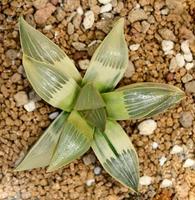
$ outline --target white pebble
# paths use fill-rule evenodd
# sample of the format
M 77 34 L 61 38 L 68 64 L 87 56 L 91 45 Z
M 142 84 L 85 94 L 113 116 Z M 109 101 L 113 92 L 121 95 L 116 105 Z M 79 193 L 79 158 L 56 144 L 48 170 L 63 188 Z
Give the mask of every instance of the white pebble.
M 176 62 L 179 68 L 183 67 L 185 64 L 184 56 L 181 54 L 180 53 L 176 54 L 176 55 L 175 59 L 176 57 Z
M 178 145 L 174 145 L 173 148 L 172 148 L 170 153 L 173 154 L 179 154 L 183 152 L 183 148 L 182 147 Z
M 83 9 L 80 5 L 77 9 L 77 13 L 80 15 L 83 15 L 84 11 L 83 13 Z
M 168 159 L 164 156 L 163 156 L 159 159 L 160 165 L 161 166 L 165 165 L 164 164 L 167 160 Z
M 185 168 L 190 167 L 195 167 L 195 160 L 188 158 L 190 159 L 187 159 L 184 163 L 183 167 Z
M 53 119 L 52 120 L 56 118 L 59 114 L 59 112 L 54 112 L 50 114 L 49 115 L 49 119 Z
M 129 47 L 131 51 L 135 51 L 139 49 L 140 45 L 141 44 L 133 44 L 129 46 Z
M 163 53 L 166 55 L 173 55 L 175 53 L 174 50 L 170 50 Z
M 152 182 L 152 177 L 148 176 L 143 176 L 139 178 L 141 179 L 139 181 L 140 185 L 144 185 L 147 186 L 151 184 Z
M 159 145 L 157 144 L 159 143 L 153 142 L 152 144 L 152 148 L 155 149 L 157 149 Z
M 169 9 L 167 8 L 165 8 L 161 10 L 161 14 L 164 15 L 168 15 L 169 11 Z
M 103 4 L 107 4 L 111 2 L 113 0 L 98 0 L 99 2 L 99 3 Z
M 86 12 L 85 15 L 83 22 L 83 25 L 85 29 L 89 29 L 93 26 L 95 19 L 93 11 L 90 10 Z
M 193 60 L 193 57 L 191 53 L 187 54 L 184 54 L 184 57 L 185 61 L 190 62 Z
M 157 123 L 153 120 L 151 119 L 147 119 L 149 120 L 146 120 L 142 122 L 138 125 L 139 133 L 142 135 L 151 135 L 157 127 Z
M 129 63 L 126 70 L 124 74 L 124 77 L 129 78 L 135 73 L 135 68 L 133 63 L 130 59 L 129 62 Z
M 94 174 L 96 175 L 100 175 L 102 169 L 100 169 L 102 168 L 98 166 L 94 168 Z
M 163 40 L 162 43 L 162 48 L 164 52 L 168 52 L 173 49 L 174 45 L 174 43 L 170 40 Z
M 90 61 L 87 59 L 83 60 L 79 60 L 78 65 L 79 63 L 79 67 L 83 70 L 86 70 L 88 68 L 89 64 Z
M 168 179 L 164 179 L 161 184 L 160 187 L 163 188 L 171 187 L 172 185 L 172 181 Z
M 181 45 L 181 50 L 182 50 L 184 54 L 188 54 L 191 53 L 189 46 L 189 42 L 190 41 L 186 40 L 182 42 Z
M 103 13 L 108 12 L 112 10 L 112 5 L 113 4 L 109 3 L 108 4 L 101 6 L 100 11 L 100 13 Z
M 31 112 L 35 110 L 36 109 L 35 102 L 33 101 L 29 101 L 28 103 L 24 105 L 24 107 L 26 111 Z
M 177 64 L 176 59 L 177 58 L 173 57 L 170 62 L 169 67 L 170 72 L 174 72 L 177 68 Z
M 192 63 L 187 63 L 185 66 L 186 70 L 190 70 L 195 66 L 194 63 L 195 62 L 190 62 Z
M 89 186 L 93 185 L 95 183 L 95 179 L 89 179 L 86 181 L 86 185 Z

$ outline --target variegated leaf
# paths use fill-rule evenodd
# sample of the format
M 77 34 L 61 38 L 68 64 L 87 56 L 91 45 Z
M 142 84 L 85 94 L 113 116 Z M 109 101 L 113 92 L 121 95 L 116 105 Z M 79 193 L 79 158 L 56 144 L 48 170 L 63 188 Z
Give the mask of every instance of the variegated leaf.
M 102 96 L 107 106 L 106 106 L 108 117 L 112 119 L 119 120 L 134 119 L 138 119 L 146 117 L 150 117 L 154 115 L 158 114 L 164 111 L 170 107 L 181 101 L 185 94 L 178 88 L 174 86 L 166 84 L 154 83 L 135 83 L 137 84 L 132 84 L 128 86 L 122 87 L 118 89 L 113 92 L 102 94 Z
M 117 122 L 107 120 L 105 132 L 102 132 L 96 129 L 94 135 L 94 139 L 92 145 L 92 147 L 97 157 L 104 168 L 108 173 L 120 182 L 126 186 L 134 191 L 138 191 L 139 175 L 139 169 L 138 158 L 135 150 L 129 138 L 124 131 Z
M 87 123 L 80 115 L 77 111 L 73 111 L 70 115 L 66 123 L 65 123 L 63 131 L 61 135 L 57 146 L 53 157 L 49 165 L 48 171 L 53 171 L 64 166 L 68 164 L 72 161 L 78 158 L 84 154 L 90 147 L 93 139 L 93 130 Z
M 74 79 L 67 77 L 63 74 L 61 74 L 53 69 L 51 65 L 46 63 L 40 62 L 32 58 L 25 55 L 23 57 L 23 63 L 27 77 L 37 94 L 47 102 L 55 107 L 61 108 L 62 110 L 66 111 L 70 111 L 73 107 L 76 98 L 79 91 L 79 87 Z
M 92 58 L 88 69 L 84 77 L 83 82 L 84 83 L 89 82 L 93 82 L 96 88 L 98 88 L 100 92 L 103 92 L 112 90 L 118 83 L 122 77 L 125 71 L 128 64 L 128 50 L 123 31 L 124 21 L 123 17 L 119 20 L 118 20 L 116 24 L 111 31 L 106 37 L 99 47 L 97 49 L 94 54 Z
M 21 17 L 20 18 L 19 22 L 20 38 L 21 42 L 23 51 L 27 56 L 31 57 L 40 62 L 43 62 L 52 66 L 55 71 L 57 71 L 63 75 L 67 77 L 67 76 L 72 78 L 76 80 L 76 81 L 80 81 L 81 79 L 80 73 L 78 71 L 71 60 L 68 57 L 59 47 L 46 37 L 40 32 L 36 30 L 31 26 Z
M 27 170 L 35 168 L 48 166 L 50 162 L 54 152 L 60 136 L 62 132 L 65 122 L 68 116 L 67 112 L 62 112 L 52 123 L 46 130 L 39 139 L 30 150 L 22 161 L 17 167 L 15 170 L 18 171 Z
M 89 83 L 85 85 L 84 86 L 81 90 L 78 96 L 75 106 L 75 110 L 79 110 L 77 111 L 83 110 L 87 110 L 101 108 L 106 106 L 99 92 L 93 85 Z

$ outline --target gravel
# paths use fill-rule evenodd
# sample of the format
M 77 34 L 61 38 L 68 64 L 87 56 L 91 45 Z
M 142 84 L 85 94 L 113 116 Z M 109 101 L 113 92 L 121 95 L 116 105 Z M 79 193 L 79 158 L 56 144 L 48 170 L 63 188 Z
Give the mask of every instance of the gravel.
M 176 54 L 176 58 L 175 56 L 177 65 L 179 68 L 184 67 L 185 63 L 184 55 L 181 54 L 181 53 L 177 53 L 179 54 Z
M 174 145 L 170 152 L 172 154 L 179 154 L 183 153 L 184 150 L 183 147 L 178 145 Z
M 179 119 L 180 122 L 183 127 L 188 128 L 192 126 L 192 123 L 194 119 L 191 113 L 192 112 L 187 111 L 189 112 L 182 112 Z
M 129 62 L 129 63 L 125 72 L 124 77 L 128 78 L 132 77 L 132 76 L 135 72 L 135 68 L 133 63 L 130 59 Z
M 15 102 L 16 100 L 16 105 L 18 106 L 22 106 L 28 103 L 28 97 L 25 91 L 19 91 L 21 92 L 17 92 L 14 96 Z
M 167 40 L 163 40 L 162 43 L 162 48 L 165 53 L 167 53 L 168 52 L 174 48 L 174 44 L 173 41 Z
M 185 88 L 186 92 L 193 93 L 195 93 L 195 81 L 194 80 L 185 84 Z
M 141 44 L 133 44 L 129 46 L 129 49 L 132 51 L 137 51 L 139 49 L 140 45 Z
M 90 10 L 86 12 L 85 15 L 83 22 L 83 25 L 85 29 L 90 29 L 93 25 L 95 20 L 94 13 L 94 12 Z
M 148 176 L 145 175 L 145 176 L 140 177 L 139 183 L 141 184 L 139 185 L 147 186 L 152 184 L 152 177 Z
M 163 188 L 172 187 L 172 181 L 168 179 L 164 179 L 161 184 L 160 187 Z
M 113 4 L 109 3 L 108 4 L 101 6 L 100 11 L 100 13 L 103 13 L 108 12 L 112 10 L 112 5 Z
M 139 133 L 142 135 L 149 135 L 153 134 L 156 128 L 157 128 L 157 124 L 154 120 L 150 119 L 149 119 L 147 120 L 146 120 L 142 122 L 138 125 Z
M 191 167 L 195 167 L 195 160 L 189 158 L 184 162 L 183 167 L 186 168 Z
M 28 103 L 24 105 L 24 107 L 27 112 L 31 112 L 35 110 L 36 108 L 35 102 L 33 101 L 29 101 Z

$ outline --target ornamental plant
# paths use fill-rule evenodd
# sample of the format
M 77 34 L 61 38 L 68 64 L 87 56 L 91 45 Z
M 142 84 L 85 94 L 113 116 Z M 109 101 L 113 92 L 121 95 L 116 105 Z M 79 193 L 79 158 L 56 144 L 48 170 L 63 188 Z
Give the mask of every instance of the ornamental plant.
M 184 93 L 178 88 L 171 85 L 156 83 L 137 83 L 114 89 L 123 76 L 128 64 L 128 50 L 123 31 L 124 19 L 119 19 L 115 24 L 113 28 L 97 49 L 93 55 L 86 73 L 83 79 L 73 63 L 61 49 L 41 33 L 33 28 L 21 17 L 19 21 L 20 38 L 23 51 L 23 64 L 28 79 L 34 89 L 40 97 L 53 106 L 62 110 L 61 114 L 54 120 L 30 150 L 15 170 L 19 171 L 48 166 L 47 171 L 50 172 L 58 169 L 68 164 L 81 156 L 88 151 L 91 147 L 105 170 L 118 181 L 132 190 L 138 192 L 139 174 L 139 166 L 138 157 L 134 148 L 129 138 L 116 120 L 140 119 L 158 114 L 177 103 L 184 97 Z

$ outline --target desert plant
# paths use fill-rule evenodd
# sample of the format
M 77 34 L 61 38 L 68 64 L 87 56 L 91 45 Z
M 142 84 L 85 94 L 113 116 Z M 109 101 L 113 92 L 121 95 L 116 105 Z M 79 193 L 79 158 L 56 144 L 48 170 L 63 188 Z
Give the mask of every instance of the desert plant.
M 20 36 L 23 52 L 23 63 L 27 77 L 37 94 L 47 102 L 53 106 L 63 110 L 59 116 L 55 119 L 31 149 L 16 169 L 18 171 L 47 166 L 49 172 L 60 168 L 83 155 L 91 147 L 105 170 L 112 176 L 120 182 L 134 191 L 138 191 L 139 173 L 139 167 L 137 154 L 129 138 L 121 127 L 115 120 L 139 119 L 146 117 L 150 117 L 163 111 L 178 102 L 183 98 L 184 94 L 181 90 L 171 85 L 154 83 L 136 83 L 113 90 L 123 76 L 128 64 L 128 50 L 123 31 L 124 19 L 119 19 L 111 31 L 94 53 L 83 80 L 73 63 L 63 51 L 41 33 L 26 23 L 22 17 L 19 21 Z

